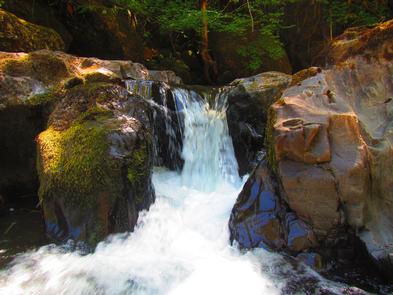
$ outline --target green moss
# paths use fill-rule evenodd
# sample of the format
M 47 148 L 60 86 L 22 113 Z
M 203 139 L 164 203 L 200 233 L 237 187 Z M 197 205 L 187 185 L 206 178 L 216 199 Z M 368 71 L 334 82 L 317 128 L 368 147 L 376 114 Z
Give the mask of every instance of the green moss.
M 110 118 L 113 112 L 109 110 L 99 106 L 95 106 L 90 108 L 79 116 L 76 121 L 78 123 L 82 123 L 89 120 L 93 121 L 97 121 L 101 122 L 106 119 Z
M 86 96 L 90 97 L 94 96 L 94 98 L 97 102 L 101 103 L 106 101 L 107 99 L 107 94 L 106 92 L 108 88 L 113 88 L 113 84 L 104 82 L 95 82 L 93 83 L 86 83 L 82 85 L 79 85 L 71 89 L 70 91 L 76 91 L 74 92 L 82 91 Z M 99 91 L 102 90 L 102 92 Z
M 133 186 L 135 193 L 135 200 L 137 207 L 141 207 L 144 201 L 144 192 L 142 188 L 144 187 L 144 183 L 150 171 L 148 166 L 149 148 L 149 143 L 143 142 L 140 146 L 135 148 L 130 155 L 127 162 L 127 178 L 131 186 Z
M 11 59 L 5 60 L 2 66 L 3 71 L 7 74 L 11 76 L 30 76 L 32 71 L 32 66 L 28 56 L 24 56 L 24 57 L 17 59 Z
M 11 76 L 28 76 L 36 79 L 42 82 L 55 84 L 59 82 L 63 79 L 69 76 L 69 73 L 67 67 L 62 59 L 56 56 L 53 52 L 47 51 L 38 51 L 29 54 L 18 59 L 11 59 L 5 60 L 2 66 L 3 71 L 7 74 Z
M 82 77 L 86 80 L 85 81 L 87 84 L 92 83 L 96 83 L 103 82 L 110 83 L 113 78 L 114 80 L 114 77 L 98 72 L 94 72 L 86 74 Z
M 35 106 L 40 105 L 44 105 L 52 102 L 56 100 L 56 96 L 52 93 L 50 92 L 46 92 L 48 93 L 37 94 L 30 97 L 25 102 L 25 104 Z
M 39 135 L 39 142 L 41 150 L 39 162 L 39 168 L 41 184 L 39 193 L 41 201 L 45 202 L 53 198 L 62 196 L 69 202 L 77 206 L 84 208 L 90 208 L 96 205 L 97 194 L 104 192 L 114 199 L 116 195 L 121 194 L 122 188 L 120 169 L 116 161 L 109 156 L 109 144 L 107 139 L 108 131 L 105 124 L 95 121 L 76 120 L 70 128 L 64 131 L 57 131 L 52 128 L 50 128 Z
M 144 145 L 138 149 L 134 150 L 132 154 L 131 153 L 130 165 L 127 169 L 127 178 L 131 184 L 136 184 L 146 173 L 145 165 L 147 158 L 148 154 L 146 149 L 146 145 Z

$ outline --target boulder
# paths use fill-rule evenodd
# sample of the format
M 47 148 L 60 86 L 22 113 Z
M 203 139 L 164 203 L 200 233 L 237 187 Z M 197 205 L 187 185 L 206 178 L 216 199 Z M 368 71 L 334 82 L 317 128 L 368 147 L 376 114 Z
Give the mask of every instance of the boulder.
M 329 70 L 323 71 L 298 83 L 285 91 L 282 96 L 270 109 L 267 137 L 269 163 L 280 179 L 280 193 L 291 209 L 304 221 L 311 225 L 320 242 L 325 244 L 327 240 L 340 240 L 334 235 L 347 226 L 347 238 L 353 230 L 364 243 L 369 253 L 385 273 L 392 278 L 393 232 L 393 184 L 391 178 L 393 163 L 392 135 L 393 103 L 393 65 L 391 57 L 393 50 L 393 20 L 371 28 L 351 29 L 333 41 L 330 47 L 329 60 L 333 64 Z
M 131 96 L 123 87 L 105 83 L 92 83 L 77 86 L 67 91 L 61 101 L 50 116 L 48 128 L 37 137 L 38 160 L 37 164 L 40 182 L 39 197 L 44 212 L 46 231 L 50 237 L 62 241 L 70 239 L 87 241 L 92 246 L 111 233 L 132 230 L 136 223 L 139 211 L 147 209 L 154 200 L 154 192 L 151 181 L 153 158 L 153 132 L 151 124 L 152 114 L 148 103 L 141 98 Z
M 251 249 L 252 248 L 263 248 L 271 250 L 285 250 L 291 253 L 297 253 L 317 247 L 318 245 L 315 235 L 310 225 L 298 218 L 294 213 L 289 210 L 278 194 L 278 185 L 267 164 L 265 158 L 259 164 L 247 181 L 236 202 L 231 214 L 229 224 L 231 242 L 236 241 L 241 248 Z
M 234 80 L 227 89 L 227 95 L 228 103 L 227 116 L 229 131 L 233 141 L 235 153 L 239 166 L 239 171 L 240 175 L 244 175 L 252 170 L 252 164 L 255 160 L 256 154 L 263 147 L 265 126 L 266 124 L 268 110 L 271 104 L 281 96 L 283 90 L 288 87 L 291 82 L 291 76 L 280 72 L 267 72 L 251 77 Z
M 139 210 L 147 208 L 152 198 L 149 175 L 139 179 L 141 169 L 132 158 L 136 149 L 141 152 L 135 155 L 143 165 L 147 164 L 146 172 L 150 167 L 153 131 L 167 136 L 164 132 L 159 132 L 157 126 L 150 121 L 150 116 L 153 111 L 142 99 L 131 98 L 124 85 L 124 80 L 133 79 L 163 79 L 170 82 L 178 79 L 173 72 L 149 72 L 143 65 L 127 61 L 111 61 L 73 56 L 65 53 L 46 50 L 39 50 L 28 54 L 0 52 L 0 129 L 0 194 L 11 202 L 20 196 L 37 193 L 39 183 L 36 168 L 36 137 L 40 146 L 40 157 L 44 157 L 48 151 L 42 146 L 54 144 L 51 140 L 57 138 L 55 148 L 62 149 L 61 144 L 70 144 L 71 138 L 78 140 L 78 134 L 87 136 L 77 145 L 66 148 L 71 152 L 75 149 L 83 149 L 86 155 L 93 158 L 95 152 L 100 153 L 104 163 L 90 162 L 96 165 L 98 181 L 103 180 L 101 188 L 97 184 L 98 193 L 103 193 L 102 201 L 105 206 L 104 215 L 108 213 L 112 221 L 122 224 L 108 226 L 93 239 L 92 225 L 96 212 L 86 219 L 81 216 L 93 207 L 80 206 L 84 210 L 78 211 L 62 198 L 78 187 L 71 188 L 71 179 L 67 191 L 60 194 L 56 202 L 46 196 L 54 194 L 55 186 L 60 184 L 40 170 L 41 192 L 49 236 L 59 239 L 74 237 L 92 242 L 97 241 L 112 231 L 120 231 L 125 228 L 132 229 Z M 113 168 L 111 162 L 117 167 L 135 168 L 136 172 L 125 173 L 131 180 L 125 181 L 122 177 L 115 185 L 117 190 L 122 189 L 130 194 L 130 204 L 126 205 L 118 191 L 105 189 L 105 185 L 111 185 L 105 179 L 106 173 L 120 174 L 119 168 Z M 118 118 L 128 116 L 132 109 L 139 109 L 143 114 L 139 114 L 128 123 Z M 86 146 L 90 140 L 98 140 L 106 137 L 106 144 L 96 146 L 100 150 L 95 151 L 93 146 Z M 103 155 L 104 146 L 109 146 L 117 156 L 107 160 Z M 108 199 L 113 197 L 112 201 L 122 208 L 129 208 L 131 213 L 127 214 L 115 210 Z M 75 162 L 61 162 L 78 175 L 84 179 L 78 171 Z M 73 195 L 82 200 L 92 200 L 85 196 L 86 190 L 76 191 Z M 79 228 L 83 221 L 88 231 L 82 228 L 79 235 L 70 234 L 75 228 Z M 92 112 L 91 119 L 77 120 L 84 114 Z M 98 108 L 98 115 L 94 113 L 96 99 L 100 102 Z M 118 108 L 106 112 L 109 103 Z M 101 119 L 99 126 L 94 125 L 96 115 Z M 106 210 L 111 210 L 122 216 L 110 215 Z M 124 135 L 121 128 L 123 124 L 128 131 Z M 53 210 L 60 213 L 58 221 Z M 86 180 L 91 182 L 86 185 L 91 187 L 92 178 Z M 147 143 L 146 147 L 139 147 L 143 143 Z M 60 142 L 64 135 L 67 140 Z M 96 132 L 89 133 L 90 128 Z M 125 111 L 119 108 L 130 108 Z M 44 182 L 51 184 L 45 187 Z M 106 96 L 108 101 L 104 107 Z M 138 199 L 135 203 L 132 198 Z
M 65 44 L 65 50 L 68 50 L 70 44 L 72 40 L 72 36 L 67 30 L 65 26 L 62 22 L 58 15 L 59 11 L 52 5 L 56 2 L 53 1 L 41 0 L 28 1 L 30 0 L 4 0 L 1 7 L 5 10 L 14 14 L 21 19 L 34 24 L 55 30 L 61 37 Z
M 0 34 L 0 51 L 4 51 L 19 52 L 17 51 L 29 52 L 42 49 L 61 50 L 65 50 L 65 44 L 60 35 L 55 30 L 28 22 L 25 20 L 19 18 L 15 15 L 0 8 L 0 27 L 2 28 Z

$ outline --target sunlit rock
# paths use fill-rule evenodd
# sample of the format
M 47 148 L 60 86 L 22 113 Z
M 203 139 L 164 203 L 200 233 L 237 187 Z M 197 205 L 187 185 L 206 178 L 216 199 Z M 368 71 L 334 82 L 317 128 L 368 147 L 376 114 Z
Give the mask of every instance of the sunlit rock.
M 391 261 L 393 250 L 393 198 L 392 183 L 393 152 L 392 145 L 393 83 L 392 42 L 393 22 L 389 21 L 373 28 L 361 28 L 349 30 L 332 42 L 329 55 L 332 67 L 296 84 L 284 92 L 281 98 L 271 107 L 268 127 L 269 162 L 281 180 L 282 192 L 290 208 L 296 212 L 299 217 L 310 224 L 321 242 L 332 237 L 338 228 L 348 226 L 353 229 L 365 244 L 372 258 L 381 266 L 381 270 L 391 275 L 392 266 Z

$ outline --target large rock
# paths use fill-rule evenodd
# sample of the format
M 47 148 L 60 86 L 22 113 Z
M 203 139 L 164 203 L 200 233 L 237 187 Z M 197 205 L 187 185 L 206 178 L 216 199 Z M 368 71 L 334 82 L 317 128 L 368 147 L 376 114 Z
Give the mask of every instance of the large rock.
M 58 15 L 59 11 L 52 5 L 56 2 L 44 0 L 36 0 L 32 1 L 26 0 L 4 0 L 1 7 L 5 10 L 14 14 L 18 17 L 24 20 L 34 24 L 55 30 L 61 37 L 65 44 L 65 49 L 68 50 L 72 37 L 61 20 Z
M 303 81 L 285 91 L 281 98 L 270 109 L 268 136 L 269 158 L 270 164 L 281 180 L 281 193 L 290 207 L 303 220 L 311 225 L 321 243 L 333 238 L 340 228 L 347 226 L 353 229 L 364 242 L 370 254 L 386 273 L 392 278 L 393 234 L 393 183 L 390 176 L 393 171 L 393 136 L 393 82 L 392 78 L 393 70 L 392 56 L 393 50 L 393 20 L 373 28 L 353 29 L 336 39 L 331 46 L 330 61 L 337 64 L 329 70 L 323 71 Z
M 0 126 L 0 194 L 11 202 L 19 196 L 36 193 L 39 185 L 36 169 L 36 137 L 39 145 L 41 167 L 48 164 L 49 170 L 40 169 L 40 193 L 49 235 L 60 240 L 73 237 L 94 243 L 111 232 L 133 229 L 138 210 L 147 208 L 152 199 L 150 180 L 150 171 L 152 160 L 153 133 L 152 108 L 141 98 L 131 97 L 124 84 L 124 80 L 133 79 L 162 79 L 171 83 L 179 82 L 179 78 L 171 72 L 149 72 L 143 65 L 126 61 L 111 61 L 92 58 L 82 58 L 58 52 L 42 50 L 28 54 L 0 52 Z M 67 146 L 67 161 L 51 166 L 50 156 L 47 147 L 52 148 L 52 152 L 62 159 L 63 145 Z M 92 197 L 93 178 L 100 183 L 94 183 L 99 200 Z M 117 178 L 112 183 L 105 177 L 111 174 Z M 99 201 L 102 215 L 98 218 L 97 208 Z M 80 188 L 72 175 L 79 175 Z M 72 160 L 73 153 L 80 156 L 76 162 Z M 37 138 L 38 134 L 47 128 L 48 118 L 50 127 Z M 66 175 L 58 173 L 57 167 L 63 172 L 68 171 Z M 106 148 L 110 149 L 110 154 L 105 154 Z M 65 202 L 65 197 L 73 202 Z
M 256 154 L 263 147 L 265 126 L 267 119 L 267 113 L 271 104 L 281 96 L 283 90 L 287 88 L 291 82 L 291 76 L 280 72 L 267 72 L 252 77 L 234 80 L 229 86 L 227 91 L 228 103 L 227 116 L 229 131 L 233 141 L 235 153 L 239 166 L 239 174 L 243 175 L 251 171 L 251 167 L 250 163 L 254 162 Z
M 39 196 L 44 212 L 47 233 L 53 238 L 64 240 L 69 238 L 81 240 L 94 244 L 113 232 L 132 230 L 137 220 L 138 212 L 149 207 L 154 200 L 154 191 L 151 184 L 153 141 L 153 132 L 151 124 L 152 114 L 148 103 L 141 98 L 132 97 L 123 87 L 102 83 L 93 83 L 74 87 L 67 91 L 64 98 L 51 115 L 48 129 L 40 134 L 37 139 L 38 149 L 38 169 L 40 181 Z
M 0 9 L 0 25 L 1 29 L 0 36 L 0 51 L 19 52 L 17 51 L 29 52 L 42 49 L 61 50 L 65 50 L 65 44 L 61 37 L 55 30 L 31 23 L 19 18 L 13 14 L 2 9 Z

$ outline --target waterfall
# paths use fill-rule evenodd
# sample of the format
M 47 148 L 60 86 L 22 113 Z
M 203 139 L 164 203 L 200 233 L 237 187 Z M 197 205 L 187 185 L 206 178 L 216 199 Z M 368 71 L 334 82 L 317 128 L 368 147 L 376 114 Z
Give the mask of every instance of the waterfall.
M 269 253 L 260 249 L 245 254 L 229 244 L 228 220 L 232 207 L 243 184 L 237 173 L 237 165 L 226 120 L 225 93 L 218 91 L 214 104 L 210 105 L 206 99 L 195 91 L 179 88 L 169 89 L 175 103 L 183 140 L 181 155 L 185 161 L 181 172 L 157 167 L 153 174 L 153 181 L 156 192 L 157 199 L 148 211 L 141 212 L 134 232 L 114 235 L 98 245 L 93 253 L 83 255 L 80 251 L 69 251 L 68 247 L 46 246 L 19 256 L 9 269 L 0 272 L 0 294 L 70 294 L 74 295 L 97 294 L 122 294 L 145 295 L 178 294 L 184 295 L 201 294 L 223 294 L 227 295 L 254 294 L 279 294 L 289 279 L 295 277 L 293 269 L 280 255 Z M 152 83 L 129 82 L 129 90 L 148 99 L 153 99 Z M 164 92 L 162 88 L 161 95 L 163 112 L 169 113 Z M 169 135 L 176 128 L 166 126 Z M 174 124 L 172 116 L 166 124 Z
M 229 135 L 226 117 L 226 107 L 214 108 L 210 107 L 209 103 L 195 92 L 188 90 L 177 88 L 173 90 L 174 98 L 181 103 L 184 116 L 184 127 L 182 156 L 185 162 L 182 173 L 183 184 L 192 187 L 203 190 L 214 190 L 218 184 L 227 181 L 234 183 L 239 179 L 238 172 L 238 168 L 234 153 L 232 141 Z

